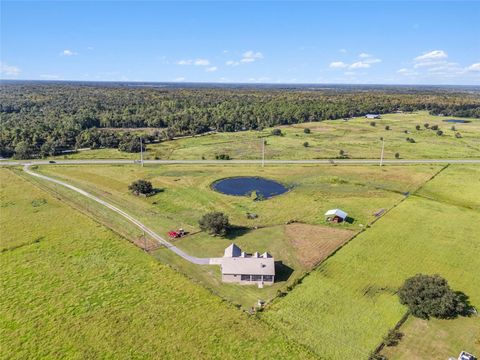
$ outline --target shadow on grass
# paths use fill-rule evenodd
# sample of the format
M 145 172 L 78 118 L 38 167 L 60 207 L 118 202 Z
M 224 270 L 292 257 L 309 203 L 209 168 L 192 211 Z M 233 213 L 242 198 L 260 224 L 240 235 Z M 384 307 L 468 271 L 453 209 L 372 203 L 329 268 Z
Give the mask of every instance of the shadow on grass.
M 229 240 L 233 240 L 250 232 L 252 229 L 248 227 L 241 226 L 231 225 L 229 229 L 227 234 L 224 237 Z
M 347 216 L 344 221 L 345 222 L 349 224 L 353 224 L 355 220 L 354 218 Z
M 282 261 L 275 261 L 275 282 L 278 282 L 287 281 L 293 273 L 294 269 L 285 264 L 284 265 Z
M 458 316 L 469 317 L 477 314 L 477 311 L 475 307 L 471 304 L 468 296 L 464 293 L 460 291 L 456 291 L 455 293 L 457 296 L 461 309 L 456 315 Z

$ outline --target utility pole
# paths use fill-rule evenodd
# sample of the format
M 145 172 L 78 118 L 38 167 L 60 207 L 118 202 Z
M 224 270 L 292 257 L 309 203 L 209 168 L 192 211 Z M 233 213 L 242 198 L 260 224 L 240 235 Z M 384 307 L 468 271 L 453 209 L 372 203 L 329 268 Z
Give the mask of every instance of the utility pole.
M 265 165 L 265 140 L 266 139 L 262 138 L 262 167 L 266 166 Z
M 380 166 L 384 165 L 383 164 L 384 150 L 384 146 L 385 142 L 383 138 L 382 139 L 382 147 L 381 151 Z
M 140 138 L 141 154 L 141 164 L 142 168 L 144 166 L 143 155 L 143 144 L 141 136 Z

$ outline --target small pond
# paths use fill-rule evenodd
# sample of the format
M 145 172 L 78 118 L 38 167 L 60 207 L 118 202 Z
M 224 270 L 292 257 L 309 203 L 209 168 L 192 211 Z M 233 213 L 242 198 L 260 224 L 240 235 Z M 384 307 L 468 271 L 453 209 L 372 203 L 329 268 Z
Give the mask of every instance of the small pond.
M 447 119 L 442 121 L 445 121 L 443 122 L 452 123 L 469 123 L 471 122 L 467 120 L 455 119 Z
M 265 198 L 265 199 L 285 193 L 289 190 L 287 187 L 276 181 L 258 177 L 233 177 L 229 178 L 221 179 L 213 183 L 211 186 L 214 190 L 224 194 L 238 196 L 250 196 L 254 191 L 258 195 L 256 196 Z

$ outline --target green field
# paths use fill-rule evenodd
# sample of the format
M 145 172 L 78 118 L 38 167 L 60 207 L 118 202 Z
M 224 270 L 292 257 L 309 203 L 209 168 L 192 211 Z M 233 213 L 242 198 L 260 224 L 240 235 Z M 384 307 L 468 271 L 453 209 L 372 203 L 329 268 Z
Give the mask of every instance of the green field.
M 248 308 L 255 304 L 259 298 L 268 300 L 276 296 L 278 290 L 284 290 L 346 240 L 375 220 L 375 214 L 381 209 L 389 209 L 404 199 L 403 193 L 414 191 L 442 168 L 437 166 L 362 167 L 358 166 L 341 167 L 333 166 L 274 166 L 263 168 L 256 166 L 220 166 L 212 167 L 184 165 L 152 166 L 141 167 L 132 165 L 112 166 L 41 166 L 38 170 L 47 175 L 64 179 L 98 196 L 127 211 L 158 233 L 165 235 L 170 229 L 185 228 L 191 235 L 176 241 L 175 245 L 193 255 L 201 257 L 217 257 L 223 255 L 223 250 L 233 241 L 247 251 L 268 251 L 285 265 L 282 270 L 287 276 L 281 276 L 274 286 L 262 289 L 221 284 L 218 267 L 199 267 L 188 263 L 166 249 L 155 250 L 152 254 L 161 261 L 170 265 L 203 284 L 224 298 Z M 247 197 L 234 197 L 217 193 L 210 188 L 210 184 L 217 179 L 237 175 L 259 175 L 278 180 L 293 188 L 289 193 L 264 201 L 255 201 Z M 138 230 L 112 212 L 64 188 L 41 182 L 45 186 L 55 190 L 63 198 L 74 202 L 76 207 L 93 214 L 105 224 L 134 241 L 141 235 Z M 197 220 L 205 213 L 213 210 L 225 212 L 237 228 L 227 238 L 213 237 L 199 231 Z M 139 178 L 149 179 L 161 192 L 148 198 L 139 198 L 129 194 L 128 184 Z M 345 209 L 354 220 L 352 224 L 330 225 L 325 222 L 323 214 L 326 210 L 337 207 Z M 317 226 L 314 230 L 305 225 L 293 234 L 285 224 L 294 220 Z M 258 214 L 258 219 L 247 220 L 246 212 Z M 310 237 L 306 241 L 299 238 L 301 232 L 308 232 Z M 336 246 L 326 246 L 329 241 L 336 242 Z M 305 253 L 304 248 L 313 249 Z
M 2 185 L 1 240 L 3 251 L 0 255 L 2 270 L 0 285 L 0 344 L 2 358 L 15 359 L 38 358 L 63 358 L 74 359 L 97 358 L 131 359 L 158 358 L 236 359 L 240 353 L 247 358 L 312 358 L 306 351 L 260 321 L 241 312 L 167 266 L 160 263 L 101 225 L 82 215 L 8 170 L 0 169 L 0 181 Z
M 261 159 L 261 137 L 267 137 L 266 159 L 333 159 L 339 157 L 339 150 L 344 150 L 349 158 L 358 159 L 366 158 L 373 159 L 380 157 L 381 147 L 380 137 L 385 138 L 385 159 L 394 159 L 397 152 L 405 159 L 441 158 L 480 158 L 480 119 L 466 119 L 471 123 L 452 124 L 443 122 L 446 118 L 430 115 L 426 112 L 386 114 L 380 119 L 375 120 L 376 126 L 370 126 L 370 120 L 363 117 L 353 118 L 348 121 L 338 120 L 328 120 L 280 127 L 285 136 L 270 136 L 271 128 L 260 131 L 247 131 L 232 133 L 225 133 L 167 141 L 157 144 L 149 144 L 145 159 L 214 159 L 217 154 L 227 153 L 234 159 Z M 140 155 L 121 152 L 115 149 L 99 149 L 67 155 L 64 158 L 75 159 L 108 158 L 138 159 Z M 438 126 L 445 133 L 441 136 L 437 136 L 435 131 L 424 129 L 424 123 Z M 406 142 L 407 137 L 414 138 L 416 143 Z M 461 132 L 462 138 L 455 138 L 455 132 Z M 306 135 L 303 130 L 308 127 L 312 131 Z M 416 130 L 415 125 L 421 125 L 421 130 Z M 308 147 L 302 146 L 306 142 L 310 143 Z M 386 130 L 385 126 L 390 126 L 390 130 Z M 456 131 L 451 130 L 453 124 Z
M 367 231 L 361 234 L 336 254 L 323 263 L 286 297 L 275 301 L 263 315 L 264 319 L 314 351 L 329 358 L 362 358 L 378 345 L 389 329 L 394 327 L 407 310 L 400 304 L 395 294 L 396 290 L 406 278 L 417 273 L 439 274 L 447 278 L 453 289 L 466 293 L 472 305 L 480 307 L 480 283 L 476 269 L 480 268 L 480 238 L 480 212 L 471 208 L 479 205 L 480 193 L 478 168 L 463 166 L 450 166 L 419 192 L 419 196 L 413 195 L 393 209 Z M 459 197 L 453 205 L 445 200 L 446 195 L 443 190 L 456 178 L 462 178 L 462 188 L 466 189 L 466 195 Z M 447 358 L 452 354 L 439 351 L 439 358 Z M 410 348 L 409 351 L 422 353 L 422 349 Z M 422 197 L 427 191 L 434 200 Z M 479 318 L 472 319 L 472 324 L 478 324 Z M 433 195 L 437 189 L 439 193 L 437 200 Z

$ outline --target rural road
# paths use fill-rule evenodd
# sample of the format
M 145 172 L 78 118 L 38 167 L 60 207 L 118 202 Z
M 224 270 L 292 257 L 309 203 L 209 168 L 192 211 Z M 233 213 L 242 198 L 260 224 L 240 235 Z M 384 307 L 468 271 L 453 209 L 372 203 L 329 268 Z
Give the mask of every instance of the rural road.
M 109 164 L 113 165 L 124 164 L 140 164 L 140 160 L 112 159 L 98 159 L 94 160 L 56 160 L 54 163 L 47 160 L 36 160 L 10 161 L 4 160 L 0 161 L 0 166 L 46 165 L 81 165 Z M 264 164 L 268 165 L 283 164 L 296 164 L 300 165 L 309 164 L 326 164 L 349 165 L 379 165 L 380 159 L 360 159 L 324 160 L 314 159 L 312 160 L 265 160 Z M 211 165 L 246 164 L 262 164 L 262 160 L 144 160 L 144 164 L 199 164 Z M 480 164 L 480 159 L 399 159 L 397 160 L 383 160 L 383 164 L 393 165 L 416 164 Z
M 200 265 L 219 264 L 219 258 L 200 258 L 189 255 L 160 236 L 136 219 L 122 210 L 95 196 L 81 189 L 62 181 L 33 172 L 26 163 L 23 168 L 24 171 L 30 175 L 41 179 L 55 183 L 70 189 L 80 194 L 97 202 L 115 212 L 125 218 L 161 244 L 186 260 L 192 263 Z

